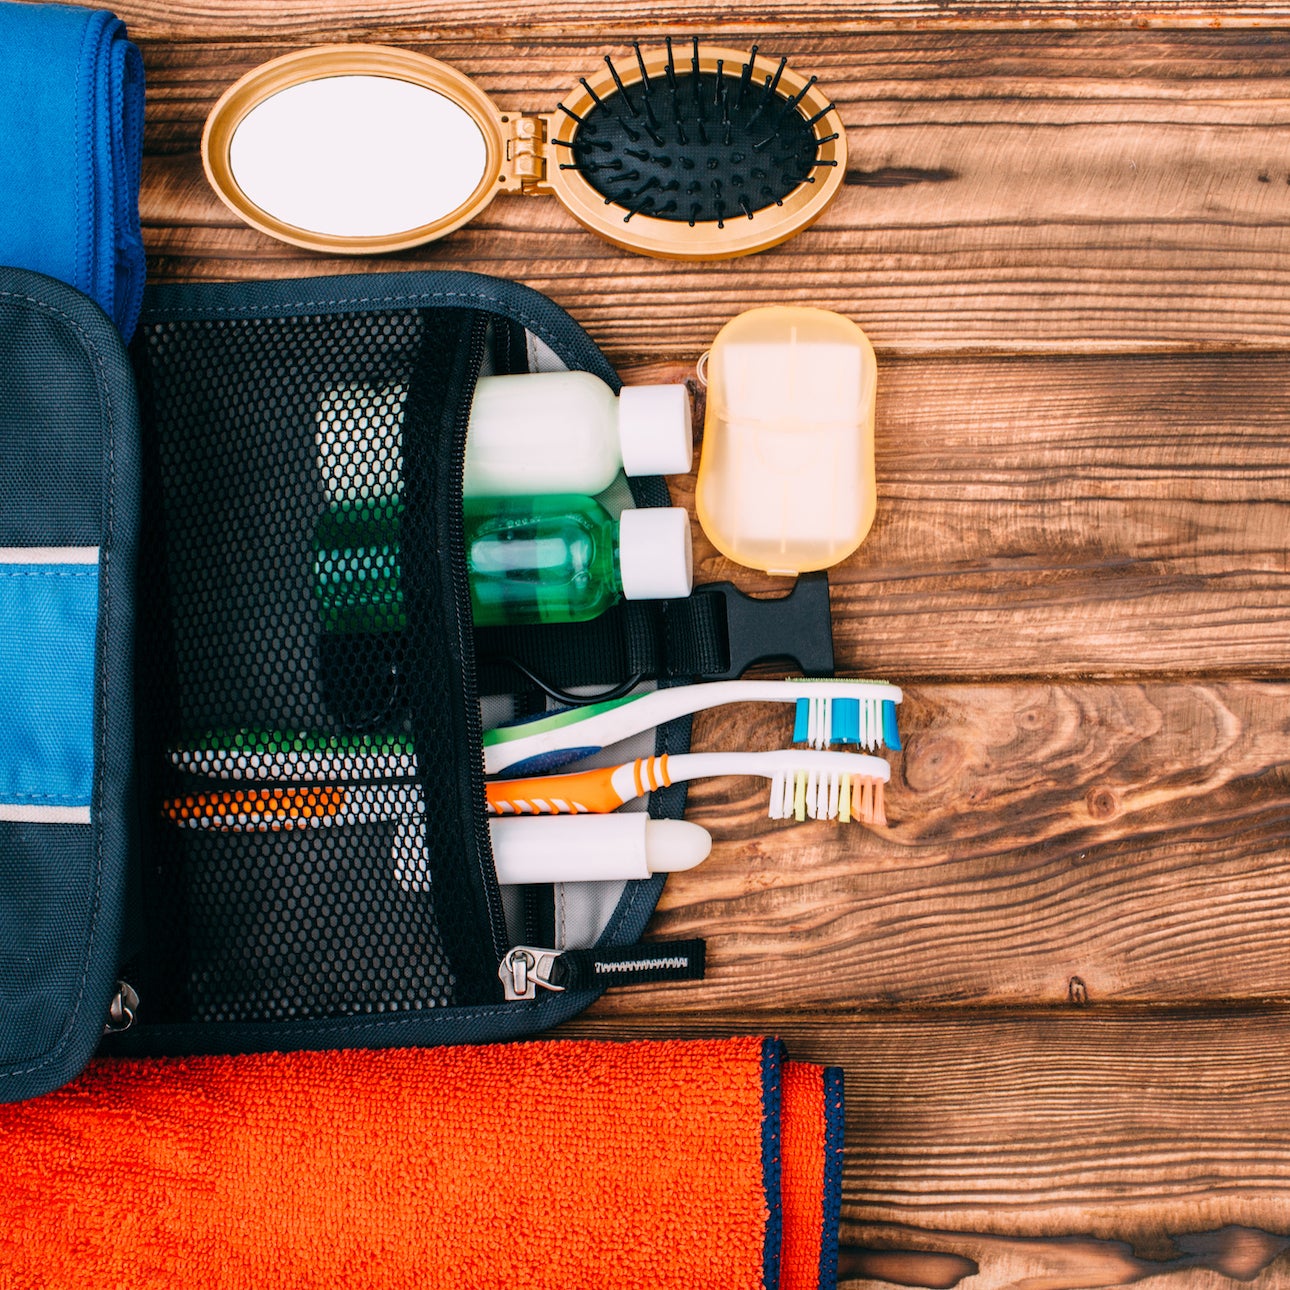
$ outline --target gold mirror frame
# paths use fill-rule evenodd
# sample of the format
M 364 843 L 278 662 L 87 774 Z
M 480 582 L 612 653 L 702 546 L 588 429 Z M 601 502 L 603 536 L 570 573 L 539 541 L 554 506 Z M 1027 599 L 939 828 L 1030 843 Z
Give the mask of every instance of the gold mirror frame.
M 202 163 L 208 179 L 218 196 L 239 218 L 278 239 L 311 250 L 348 254 L 377 254 L 405 249 L 439 238 L 468 222 L 487 206 L 501 186 L 504 146 L 500 117 L 491 101 L 462 73 L 429 57 L 393 47 L 356 44 L 324 46 L 293 52 L 263 64 L 242 77 L 222 95 L 207 118 L 201 142 Z M 238 126 L 253 109 L 272 96 L 294 86 L 326 78 L 357 75 L 384 76 L 434 90 L 462 108 L 477 125 L 485 142 L 486 160 L 481 179 L 465 202 L 447 215 L 409 230 L 369 237 L 318 233 L 281 221 L 256 205 L 238 184 L 230 166 L 230 147 Z

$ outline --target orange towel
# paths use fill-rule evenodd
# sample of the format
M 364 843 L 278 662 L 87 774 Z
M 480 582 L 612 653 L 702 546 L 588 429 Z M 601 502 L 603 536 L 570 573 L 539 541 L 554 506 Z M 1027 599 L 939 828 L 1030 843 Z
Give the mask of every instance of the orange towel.
M 476 1047 L 96 1062 L 77 1082 L 43 1098 L 0 1107 L 0 1287 L 49 1290 L 89 1286 L 207 1290 L 404 1287 L 408 1290 L 683 1290 L 809 1290 L 834 1284 L 841 1167 L 841 1089 L 839 1073 L 783 1061 L 777 1040 L 751 1039 L 649 1043 L 554 1042 Z

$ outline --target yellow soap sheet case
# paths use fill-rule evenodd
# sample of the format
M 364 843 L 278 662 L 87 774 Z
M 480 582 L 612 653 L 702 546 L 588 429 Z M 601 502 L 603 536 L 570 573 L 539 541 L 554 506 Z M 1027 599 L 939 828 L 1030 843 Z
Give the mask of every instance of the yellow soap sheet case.
M 774 305 L 747 311 L 723 326 L 706 357 L 707 409 L 695 503 L 703 530 L 720 553 L 741 564 L 773 574 L 791 575 L 830 567 L 853 553 L 870 530 L 876 511 L 874 448 L 876 361 L 870 341 L 852 320 L 822 309 Z
M 645 55 L 638 44 L 621 70 L 606 56 L 604 70 L 587 78 L 552 112 L 524 113 L 501 110 L 459 70 L 405 49 L 362 44 L 323 46 L 281 56 L 249 72 L 225 92 L 209 115 L 201 141 L 205 171 L 218 196 L 247 223 L 288 243 L 328 253 L 367 254 L 399 250 L 438 239 L 479 215 L 499 193 L 553 194 L 584 227 L 629 250 L 670 259 L 717 259 L 743 255 L 779 244 L 815 220 L 843 185 L 847 143 L 839 114 L 815 82 L 756 50 L 700 49 L 697 40 L 675 50 L 670 39 L 663 50 Z

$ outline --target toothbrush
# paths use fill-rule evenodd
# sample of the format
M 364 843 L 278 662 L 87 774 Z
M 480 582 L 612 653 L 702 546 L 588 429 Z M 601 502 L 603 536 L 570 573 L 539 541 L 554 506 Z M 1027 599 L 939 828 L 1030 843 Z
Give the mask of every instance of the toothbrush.
M 497 815 L 607 813 L 647 791 L 698 778 L 729 775 L 754 775 L 772 780 L 768 817 L 775 819 L 834 819 L 886 825 L 883 787 L 891 775 L 887 761 L 863 754 L 819 751 L 778 750 L 769 752 L 680 754 L 645 758 L 619 765 L 568 774 L 490 781 L 485 786 L 489 813 Z
M 653 820 L 642 812 L 574 817 L 490 820 L 490 837 L 498 883 L 504 886 L 554 882 L 642 879 L 657 873 L 691 870 L 711 852 L 711 836 L 700 825 L 676 820 Z M 301 788 L 229 791 L 191 795 L 164 803 L 166 817 L 185 827 L 247 833 L 264 833 L 337 824 L 392 822 L 397 826 L 392 851 L 395 878 L 405 890 L 429 890 L 431 878 L 423 844 L 424 805 L 419 784 L 408 786 L 406 793 L 391 785 L 356 785 Z
M 396 735 L 323 735 L 282 731 L 245 729 L 215 732 L 169 751 L 170 762 L 179 770 L 190 773 L 253 781 L 329 779 L 347 781 L 416 776 L 417 766 L 412 739 Z
M 418 782 L 399 784 L 358 784 L 244 789 L 195 793 L 165 801 L 163 815 L 181 827 L 243 834 L 266 833 L 350 825 L 388 823 L 394 826 L 389 852 L 393 878 L 404 891 L 429 891 L 431 876 L 425 850 L 425 800 Z
M 406 819 L 425 814 L 420 785 L 414 782 L 405 785 L 377 784 L 335 785 L 234 790 L 197 793 L 167 800 L 162 807 L 167 818 L 182 826 L 240 832 L 256 832 L 344 824 L 357 824 Z
M 795 702 L 794 742 L 820 750 L 833 743 L 900 750 L 896 711 L 903 695 L 898 687 L 883 682 L 846 679 L 790 679 L 766 681 L 722 681 L 670 688 L 560 711 L 486 732 L 483 737 L 485 773 L 549 772 L 654 726 L 691 713 L 734 702 Z M 169 751 L 172 764 L 181 771 L 250 781 L 327 779 L 348 781 L 415 775 L 418 771 L 412 739 L 398 735 L 323 735 L 285 731 L 243 729 L 214 732 Z
M 831 744 L 853 744 L 867 748 L 901 748 L 895 710 L 902 697 L 901 689 L 885 682 L 847 679 L 792 679 L 713 682 L 658 690 L 553 713 L 486 732 L 483 737 L 486 774 L 524 769 L 534 773 L 552 770 L 657 725 L 688 714 L 734 702 L 796 702 L 794 741 L 820 750 Z

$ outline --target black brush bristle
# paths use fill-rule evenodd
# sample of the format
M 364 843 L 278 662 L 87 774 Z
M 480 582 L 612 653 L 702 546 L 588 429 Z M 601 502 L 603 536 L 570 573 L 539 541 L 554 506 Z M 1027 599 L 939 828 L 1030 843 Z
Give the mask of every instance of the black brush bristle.
M 739 94 L 735 106 L 737 110 L 741 108 L 751 79 L 759 46 L 753 45 L 750 51 L 749 60 L 743 67 L 738 86 Z
M 715 71 L 701 71 L 699 41 L 693 40 L 688 69 L 678 70 L 670 36 L 662 81 L 649 79 L 639 44 L 632 45 L 641 78 L 627 86 L 609 56 L 605 60 L 615 88 L 598 95 L 583 81 L 593 105 L 580 117 L 561 105 L 562 110 L 579 124 L 563 169 L 579 169 L 607 204 L 623 207 L 626 221 L 639 215 L 724 228 L 728 216 L 754 218 L 758 211 L 781 204 L 800 185 L 814 182 L 814 169 L 836 163 L 818 161 L 814 126 L 832 106 L 807 119 L 799 108 L 816 77 L 794 96 L 778 92 L 787 58 L 763 79 L 756 74 L 757 46 L 737 70 L 720 61 Z M 686 199 L 660 203 L 655 193 L 684 191 Z M 631 170 L 607 162 L 606 157 L 629 157 Z M 675 176 L 695 172 L 683 185 Z
M 647 72 L 639 43 L 635 43 L 633 47 L 641 77 L 642 105 L 648 124 L 650 133 L 657 146 L 664 147 L 664 141 L 658 133 L 659 124 L 652 101 L 653 87 Z M 607 55 L 605 61 L 610 62 Z M 617 72 L 614 78 L 617 82 Z
M 609 55 L 605 55 L 604 60 L 616 87 L 618 94 L 626 104 L 631 116 L 639 116 L 640 112 L 629 94 L 622 80 Z

